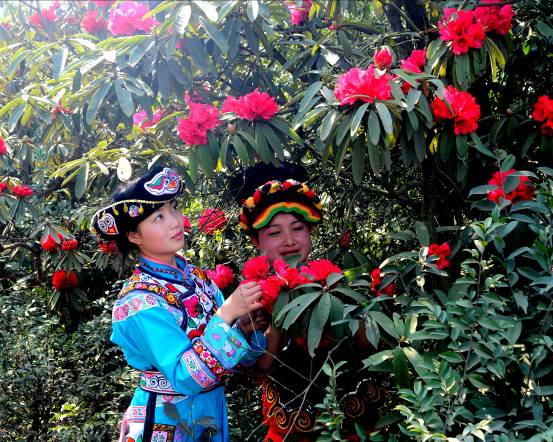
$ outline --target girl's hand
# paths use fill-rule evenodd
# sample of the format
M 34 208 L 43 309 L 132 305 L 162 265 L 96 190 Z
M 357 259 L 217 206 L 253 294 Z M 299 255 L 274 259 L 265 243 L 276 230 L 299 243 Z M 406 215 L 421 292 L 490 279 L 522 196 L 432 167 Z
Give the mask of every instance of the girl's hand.
M 219 309 L 217 313 L 226 323 L 230 325 L 237 319 L 248 314 L 249 313 L 262 307 L 262 291 L 260 285 L 256 282 L 253 281 L 239 286 L 225 301 Z

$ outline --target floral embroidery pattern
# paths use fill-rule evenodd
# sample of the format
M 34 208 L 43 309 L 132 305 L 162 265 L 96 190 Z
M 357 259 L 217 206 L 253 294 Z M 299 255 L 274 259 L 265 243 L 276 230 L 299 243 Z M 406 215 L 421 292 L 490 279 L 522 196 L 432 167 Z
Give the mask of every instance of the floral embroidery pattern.
M 212 372 L 216 376 L 219 381 L 224 373 L 224 368 L 214 355 L 204 346 L 202 342 L 198 339 L 192 343 L 193 348 L 200 358 L 204 363 Z
M 201 367 L 197 358 L 195 354 L 189 351 L 185 351 L 182 357 L 184 363 L 189 373 L 196 382 L 203 388 L 209 387 L 217 381 L 207 374 Z
M 112 317 L 112 322 L 122 321 L 142 310 L 145 310 L 159 305 L 154 295 L 143 293 L 137 293 L 127 299 L 123 300 L 118 300 L 115 305 L 113 310 Z

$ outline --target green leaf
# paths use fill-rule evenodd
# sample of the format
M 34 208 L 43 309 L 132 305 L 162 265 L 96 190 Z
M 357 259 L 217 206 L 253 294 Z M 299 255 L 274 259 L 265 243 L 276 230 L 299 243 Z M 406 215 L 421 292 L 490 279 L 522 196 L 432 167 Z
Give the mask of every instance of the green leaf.
M 206 174 L 206 175 L 210 177 L 214 176 L 215 167 L 211 149 L 206 146 L 200 146 L 196 149 L 198 149 L 198 154 L 199 164 Z
M 380 137 L 380 126 L 378 116 L 372 109 L 369 114 L 368 121 L 368 126 L 367 130 L 372 146 L 378 146 L 379 141 Z
M 259 13 L 259 4 L 257 0 L 251 0 L 247 2 L 247 15 L 250 22 L 254 22 L 256 19 Z
M 75 195 L 77 199 L 81 199 L 85 193 L 88 184 L 89 164 L 88 162 L 85 162 L 83 166 L 81 167 L 77 176 L 75 187 Z
M 352 156 L 352 162 L 351 160 L 352 168 L 353 180 L 356 185 L 360 185 L 362 181 L 365 163 L 365 158 L 366 154 L 365 151 L 365 147 L 362 142 L 358 141 L 353 143 Z
M 66 63 L 68 54 L 68 48 L 65 46 L 59 50 L 54 59 L 54 63 L 53 76 L 56 81 L 60 78 L 61 74 L 65 68 Z
M 284 151 L 282 145 L 282 141 L 275 133 L 271 126 L 263 122 L 257 122 L 256 125 L 263 134 L 269 143 L 276 155 L 279 160 L 284 161 Z
M 399 338 L 397 331 L 393 322 L 390 318 L 383 313 L 376 311 L 369 311 L 368 314 L 371 318 L 377 322 L 381 328 L 385 330 L 388 334 L 397 339 Z
M 92 125 L 92 123 L 97 113 L 99 108 L 107 94 L 111 88 L 112 84 L 108 82 L 102 84 L 95 92 L 90 100 L 86 113 L 85 120 L 88 125 Z
M 463 54 L 454 57 L 454 75 L 457 85 L 463 90 L 467 89 L 471 81 L 471 76 L 470 69 L 469 58 L 467 54 Z
M 330 295 L 327 291 L 320 299 L 318 303 L 312 311 L 308 329 L 308 337 L 307 341 L 308 345 L 308 350 L 311 357 L 315 357 L 314 351 L 319 345 L 322 333 L 329 316 L 331 303 Z
M 218 18 L 218 14 L 216 8 L 214 4 L 208 1 L 200 0 L 194 0 L 195 5 L 198 6 L 209 20 L 215 22 Z
M 26 102 L 22 102 L 19 106 L 16 107 L 9 119 L 8 124 L 8 131 L 11 132 L 15 129 L 16 126 L 24 112 L 26 106 Z
M 321 140 L 324 141 L 327 139 L 333 129 L 336 118 L 339 114 L 339 113 L 332 109 L 326 114 L 321 123 L 320 136 Z
M 167 63 L 160 57 L 158 60 L 156 72 L 157 74 L 158 89 L 162 97 L 166 99 L 170 97 L 170 78 Z
M 387 107 L 384 103 L 378 102 L 374 102 L 383 127 L 386 133 L 391 134 L 393 133 L 393 123 L 391 115 Z
M 320 89 L 323 83 L 321 81 L 317 81 L 309 86 L 305 92 L 303 97 L 299 105 L 298 114 L 301 114 L 308 110 L 307 107 L 311 100 Z
M 255 127 L 255 143 L 257 152 L 265 163 L 268 163 L 272 161 L 273 157 L 272 153 L 269 147 L 267 140 L 264 135 L 258 124 Z
M 179 10 L 176 17 L 175 24 L 175 29 L 179 35 L 183 36 L 188 25 L 191 15 L 191 9 L 190 5 L 183 5 Z
M 351 114 L 345 116 L 337 130 L 336 137 L 336 142 L 337 144 L 341 144 L 344 139 L 344 138 L 350 127 L 350 123 L 352 116 Z
M 424 246 L 428 247 L 430 244 L 429 234 L 428 230 L 426 226 L 423 222 L 419 221 L 415 221 L 415 229 L 416 235 L 421 245 Z
M 394 377 L 398 388 L 409 388 L 410 384 L 409 375 L 408 363 L 407 358 L 402 348 L 398 346 L 394 349 L 393 356 L 393 363 Z
M 200 69 L 202 71 L 207 74 L 212 73 L 213 69 L 211 59 L 207 51 L 203 42 L 199 38 L 193 37 L 186 40 L 188 51 L 193 61 Z
M 130 162 L 126 157 L 122 157 L 118 159 L 117 170 L 117 175 L 120 181 L 126 181 L 130 179 L 132 175 L 132 167 Z
M 352 121 L 351 119 L 350 133 L 352 137 L 355 137 L 363 117 L 370 103 L 365 103 L 359 107 L 353 116 Z
M 224 55 L 228 52 L 229 46 L 226 38 L 224 34 L 214 25 L 208 20 L 200 15 L 200 22 L 206 31 L 209 36 L 221 50 Z
M 381 364 L 381 363 L 394 357 L 394 352 L 391 350 L 385 350 L 380 352 L 379 352 L 363 360 L 363 363 L 365 367 L 370 367 Z
M 272 159 L 272 156 L 265 139 L 263 136 L 259 137 L 263 140 L 261 145 L 258 144 L 257 140 L 252 137 L 249 133 L 242 131 L 237 133 L 241 136 L 245 140 L 246 140 L 265 163 L 270 163 Z
M 147 51 L 151 49 L 155 43 L 155 40 L 147 39 L 134 47 L 129 56 L 128 62 L 130 66 L 134 67 L 143 57 Z
M 233 144 L 238 156 L 245 166 L 250 164 L 249 154 L 247 148 L 241 139 L 236 133 L 233 137 Z
M 311 292 L 299 296 L 291 301 L 280 311 L 276 319 L 276 321 L 278 324 L 285 315 L 286 317 L 282 325 L 283 329 L 288 329 L 291 325 L 295 323 L 301 315 L 315 300 L 321 296 L 320 292 Z
M 114 83 L 115 92 L 119 102 L 120 107 L 123 113 L 128 117 L 132 117 L 134 113 L 134 105 L 131 93 L 125 88 L 122 80 L 116 79 Z
M 375 174 L 379 172 L 382 166 L 381 162 L 381 158 L 380 149 L 377 145 L 373 144 L 370 136 L 366 136 L 366 142 L 367 150 L 369 158 L 369 162 L 372 170 Z M 378 125 L 378 120 L 377 123 Z

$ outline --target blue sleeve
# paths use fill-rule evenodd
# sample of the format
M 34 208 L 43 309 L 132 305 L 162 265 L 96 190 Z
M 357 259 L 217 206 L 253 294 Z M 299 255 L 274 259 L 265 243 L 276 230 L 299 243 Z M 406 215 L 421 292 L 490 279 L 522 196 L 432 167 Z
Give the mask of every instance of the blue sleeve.
M 132 364 L 130 358 L 137 356 L 146 361 L 162 373 L 168 380 L 175 391 L 188 395 L 196 394 L 220 381 L 224 371 L 235 367 L 250 349 L 246 340 L 240 332 L 235 330 L 216 315 L 211 318 L 202 335 L 191 341 L 183 330 L 178 325 L 170 312 L 162 305 L 157 297 L 147 292 L 128 294 L 114 310 L 112 340 L 122 348 L 128 361 Z M 130 307 L 121 311 L 125 304 Z

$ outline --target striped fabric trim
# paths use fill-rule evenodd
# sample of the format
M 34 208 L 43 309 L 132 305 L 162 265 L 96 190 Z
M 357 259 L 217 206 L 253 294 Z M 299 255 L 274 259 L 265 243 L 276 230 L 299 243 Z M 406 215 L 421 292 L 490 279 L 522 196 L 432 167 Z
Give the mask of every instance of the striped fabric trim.
M 296 213 L 304 217 L 307 221 L 315 223 L 321 220 L 321 215 L 307 205 L 297 202 L 279 202 L 267 207 L 256 219 L 252 225 L 253 229 L 259 229 L 267 225 L 274 216 L 279 212 L 290 213 Z

